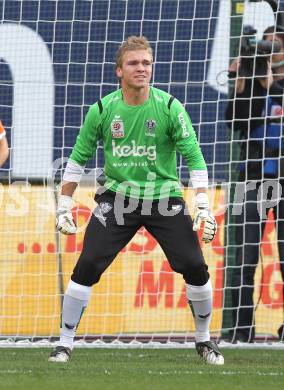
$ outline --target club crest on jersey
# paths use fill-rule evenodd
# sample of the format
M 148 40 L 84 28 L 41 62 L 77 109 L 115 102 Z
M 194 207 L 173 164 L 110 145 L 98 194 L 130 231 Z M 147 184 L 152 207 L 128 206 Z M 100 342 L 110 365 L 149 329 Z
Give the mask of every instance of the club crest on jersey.
M 145 134 L 149 136 L 155 136 L 156 121 L 152 119 L 148 120 L 146 120 L 145 123 L 146 130 Z
M 122 120 L 119 116 L 115 116 L 115 117 L 111 123 L 111 127 L 112 137 L 115 138 L 123 138 L 124 136 L 124 124 Z

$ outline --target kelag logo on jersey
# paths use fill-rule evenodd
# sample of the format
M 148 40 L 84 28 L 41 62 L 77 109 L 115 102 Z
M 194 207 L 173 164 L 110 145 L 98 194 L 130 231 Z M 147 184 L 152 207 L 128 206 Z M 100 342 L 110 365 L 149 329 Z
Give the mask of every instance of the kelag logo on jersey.
M 111 127 L 112 137 L 115 138 L 123 138 L 124 136 L 124 125 L 122 120 L 119 115 L 115 115 L 115 116 L 112 122 L 111 123 Z
M 156 121 L 152 119 L 148 120 L 146 120 L 145 123 L 146 130 L 145 134 L 148 136 L 152 136 L 154 137 L 155 135 Z
M 154 145 L 149 146 L 143 145 L 136 145 L 136 143 L 133 139 L 131 142 L 131 146 L 129 145 L 116 145 L 114 139 L 112 142 L 112 146 L 113 156 L 116 157 L 126 157 L 130 156 L 139 157 L 147 157 L 147 159 L 152 161 L 157 159 L 156 158 L 156 146 Z

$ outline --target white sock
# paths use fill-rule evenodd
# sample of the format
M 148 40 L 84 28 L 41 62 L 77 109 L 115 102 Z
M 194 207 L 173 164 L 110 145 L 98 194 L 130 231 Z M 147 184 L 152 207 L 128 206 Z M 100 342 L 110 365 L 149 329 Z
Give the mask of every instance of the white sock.
M 91 287 L 81 285 L 74 282 L 70 280 L 66 291 L 64 296 L 62 314 L 61 321 L 60 338 L 59 345 L 73 349 L 73 343 L 76 331 L 82 315 L 84 311 L 87 306 L 90 296 L 91 292 Z
M 196 342 L 204 342 L 210 340 L 210 333 L 209 329 L 211 320 L 212 312 L 212 287 L 210 279 L 205 285 L 201 286 L 195 286 L 186 284 L 186 294 L 189 304 L 191 308 L 195 323 L 196 329 L 195 338 Z

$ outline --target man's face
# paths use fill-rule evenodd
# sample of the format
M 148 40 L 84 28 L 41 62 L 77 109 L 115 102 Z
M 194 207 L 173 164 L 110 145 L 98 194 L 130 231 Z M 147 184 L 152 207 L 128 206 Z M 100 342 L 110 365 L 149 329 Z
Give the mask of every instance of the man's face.
M 273 34 L 269 34 L 265 37 L 265 41 L 266 40 L 271 42 L 276 41 L 281 45 L 281 50 L 277 53 L 273 54 L 271 58 L 272 59 L 272 63 L 276 63 L 280 62 L 284 60 L 284 50 L 281 39 L 274 33 L 275 34 L 271 33 Z
M 116 72 L 117 77 L 120 78 L 122 87 L 128 87 L 136 89 L 140 89 L 145 87 L 149 85 L 152 73 L 152 57 L 147 50 L 139 50 L 135 51 L 126 51 L 122 58 L 122 63 L 121 67 L 117 67 Z

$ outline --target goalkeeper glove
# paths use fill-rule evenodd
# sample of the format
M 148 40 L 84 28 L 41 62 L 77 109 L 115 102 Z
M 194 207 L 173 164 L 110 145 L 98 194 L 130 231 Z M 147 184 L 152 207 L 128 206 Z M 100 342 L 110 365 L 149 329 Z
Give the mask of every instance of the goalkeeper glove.
M 59 198 L 58 205 L 56 213 L 56 226 L 57 230 L 66 235 L 75 234 L 77 228 L 75 222 L 74 222 L 71 209 L 72 209 L 72 199 L 70 196 L 62 195 Z
M 202 237 L 202 240 L 206 243 L 211 242 L 214 238 L 216 234 L 217 230 L 217 224 L 215 219 L 213 215 L 209 209 L 209 202 L 208 197 L 206 193 L 197 193 L 195 200 L 195 206 L 193 224 L 193 230 L 196 231 L 200 230 L 202 222 L 204 225 Z

